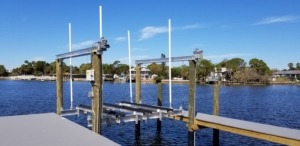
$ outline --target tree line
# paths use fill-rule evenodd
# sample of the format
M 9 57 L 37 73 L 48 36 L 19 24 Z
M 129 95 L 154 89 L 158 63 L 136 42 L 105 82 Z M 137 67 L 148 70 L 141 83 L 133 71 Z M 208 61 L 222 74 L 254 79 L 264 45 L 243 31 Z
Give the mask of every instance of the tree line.
M 226 59 L 214 65 L 210 60 L 202 59 L 197 62 L 196 71 L 196 75 L 197 79 L 201 81 L 205 81 L 208 76 L 213 72 L 217 73 L 221 73 L 222 68 L 226 68 L 226 72 L 223 72 L 222 78 L 227 80 L 243 82 L 252 81 L 266 81 L 271 74 L 276 70 L 271 70 L 268 66 L 263 60 L 255 58 L 250 59 L 248 65 L 243 59 L 239 58 L 233 58 L 228 60 Z M 55 75 L 56 71 L 56 61 L 49 63 L 45 61 L 31 61 L 25 60 L 23 64 L 19 67 L 15 68 L 9 73 L 7 71 L 4 65 L 0 65 L 0 76 L 17 75 L 34 75 L 38 76 L 45 75 Z M 121 63 L 121 62 L 117 60 L 110 64 L 103 64 L 103 68 L 104 74 L 122 74 L 129 75 L 129 65 Z M 159 64 L 153 63 L 146 66 L 150 70 L 151 74 L 155 74 L 162 78 L 168 78 L 168 74 L 169 68 L 165 63 Z M 188 79 L 189 75 L 189 67 L 186 65 L 183 65 L 171 68 L 172 78 L 177 77 L 185 79 Z M 75 74 L 84 75 L 88 69 L 91 69 L 92 67 L 90 63 L 84 63 L 79 66 L 72 66 L 72 73 Z M 294 63 L 288 63 L 289 70 L 300 70 L 300 63 L 292 64 Z M 70 67 L 64 63 L 62 68 L 64 72 L 70 72 Z

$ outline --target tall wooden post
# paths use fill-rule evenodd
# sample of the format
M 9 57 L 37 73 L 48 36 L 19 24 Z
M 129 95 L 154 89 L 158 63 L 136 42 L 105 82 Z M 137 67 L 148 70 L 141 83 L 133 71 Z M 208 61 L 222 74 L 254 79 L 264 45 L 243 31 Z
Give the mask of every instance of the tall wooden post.
M 218 81 L 217 83 L 216 81 L 213 87 L 213 115 L 214 115 L 218 116 L 219 114 L 219 90 L 220 82 Z M 213 145 L 215 146 L 219 146 L 219 130 L 217 129 L 213 129 Z
M 92 111 L 93 109 L 92 118 L 92 131 L 99 134 L 101 133 L 101 126 L 102 108 L 102 87 L 103 79 L 102 74 L 103 76 L 102 69 L 102 54 L 97 54 L 97 52 L 93 52 L 92 55 L 92 67 L 94 71 L 94 80 L 92 83 L 93 92 L 92 105 Z
M 157 83 L 158 93 L 158 97 L 157 104 L 158 106 L 162 106 L 162 85 L 161 81 L 158 81 Z M 159 119 L 161 118 L 157 119 L 157 131 L 161 131 L 161 119 Z
M 136 80 L 135 78 L 136 86 L 136 103 L 140 104 L 141 102 L 141 64 L 137 64 L 136 67 Z M 140 131 L 140 123 L 139 119 L 136 123 L 135 128 L 136 126 L 136 133 L 139 133 Z
M 194 146 L 195 144 L 195 132 L 193 128 L 194 127 L 195 113 L 195 87 L 196 85 L 195 81 L 196 71 L 196 62 L 194 60 L 190 60 L 189 63 L 189 92 L 188 109 L 188 120 L 189 118 L 188 125 L 188 145 L 190 146 Z
M 138 103 L 138 105 L 141 101 L 141 64 L 137 64 L 136 67 L 136 80 L 135 78 L 136 86 L 136 103 Z
M 56 103 L 56 113 L 59 115 L 61 115 L 61 111 L 63 108 L 63 74 L 62 67 L 63 61 L 62 59 L 58 59 L 57 61 L 56 59 L 56 92 L 57 96 Z

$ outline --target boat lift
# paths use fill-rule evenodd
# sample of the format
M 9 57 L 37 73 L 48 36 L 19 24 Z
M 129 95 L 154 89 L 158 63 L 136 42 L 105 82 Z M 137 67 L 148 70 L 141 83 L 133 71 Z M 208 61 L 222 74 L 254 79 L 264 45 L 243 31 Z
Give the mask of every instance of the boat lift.
M 119 102 L 121 103 L 115 104 L 107 103 L 103 103 L 102 108 L 102 124 L 119 124 L 123 122 L 135 122 L 136 124 L 140 121 L 144 121 L 152 119 L 158 119 L 161 121 L 164 117 L 177 116 L 182 115 L 187 112 L 182 109 L 177 109 L 159 106 L 135 103 L 124 101 Z M 89 115 L 87 121 L 88 119 L 88 127 L 92 126 L 91 125 L 91 115 L 94 113 L 91 106 L 85 105 L 79 105 L 74 108 L 75 109 L 71 109 L 61 110 L 60 116 L 65 116 L 76 115 L 78 116 L 83 113 Z M 203 58 L 202 54 L 203 52 L 196 48 L 192 56 L 172 57 L 171 61 L 175 62 L 176 61 L 181 61 L 198 60 Z M 62 56 L 66 57 L 70 57 L 86 55 L 90 51 L 86 51 L 89 49 L 84 49 L 82 50 L 77 50 L 76 52 L 72 52 L 66 53 L 62 55 L 58 55 L 57 58 L 59 59 L 63 58 Z M 135 63 L 139 65 L 145 63 L 157 63 L 166 62 L 169 58 L 160 58 L 156 59 L 137 60 Z M 104 42 L 107 43 L 107 41 Z

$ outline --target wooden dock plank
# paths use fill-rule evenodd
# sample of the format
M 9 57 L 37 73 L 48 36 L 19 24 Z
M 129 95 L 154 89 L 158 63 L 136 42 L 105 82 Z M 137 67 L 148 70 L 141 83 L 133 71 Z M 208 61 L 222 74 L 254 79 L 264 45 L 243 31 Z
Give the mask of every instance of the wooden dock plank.
M 289 145 L 300 145 L 300 130 L 298 130 L 287 128 L 270 125 L 253 122 L 246 121 L 229 118 L 222 117 L 210 115 L 206 114 L 198 113 L 196 117 L 196 123 L 199 125 L 211 128 L 219 129 L 220 130 L 238 134 L 246 136 L 265 140 L 282 144 Z
M 216 129 L 236 134 L 245 136 L 264 140 L 277 143 L 286 145 L 299 146 L 300 144 L 300 130 L 287 128 L 276 126 L 265 124 L 258 123 L 229 118 L 217 116 L 206 114 L 201 113 L 197 113 L 195 121 L 195 124 L 193 128 L 196 130 L 198 125 L 199 130 L 204 128 L 204 127 Z M 188 122 L 188 113 L 184 112 L 182 116 L 168 116 L 167 118 L 173 119 L 185 122 Z
M 26 115 L 16 116 L 0 117 L 0 145 L 3 146 L 90 146 L 109 145 L 113 146 L 118 144 L 110 140 L 87 129 L 67 119 L 63 118 L 56 114 L 52 113 L 45 113 L 47 114 L 42 114 Z

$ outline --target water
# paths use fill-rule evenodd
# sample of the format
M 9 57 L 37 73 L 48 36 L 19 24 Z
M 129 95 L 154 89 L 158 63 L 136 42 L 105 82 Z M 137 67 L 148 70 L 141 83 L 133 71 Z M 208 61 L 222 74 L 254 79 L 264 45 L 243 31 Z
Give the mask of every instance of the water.
M 296 129 L 300 129 L 300 97 L 298 93 L 300 88 L 298 85 L 271 85 L 267 86 L 221 86 L 220 91 L 220 115 L 226 117 L 234 118 Z M 0 80 L 0 116 L 20 115 L 27 114 L 55 112 L 56 102 L 56 87 L 55 82 L 23 81 Z M 141 135 L 135 134 L 135 127 L 134 123 L 123 123 L 120 125 L 105 125 L 101 133 L 106 137 L 122 145 L 187 145 L 187 128 L 185 123 L 179 121 L 164 119 L 162 123 L 162 130 L 160 133 L 156 131 L 156 120 L 150 120 L 142 122 L 141 127 Z M 104 102 L 111 103 L 117 103 L 120 101 L 130 101 L 129 92 L 129 84 L 125 83 L 111 83 L 105 82 L 104 87 Z M 212 112 L 212 86 L 197 85 L 196 90 L 196 111 L 211 114 Z M 220 145 L 276 145 L 276 144 L 264 141 L 237 135 L 225 132 L 220 132 Z M 92 89 L 89 82 L 74 82 L 73 87 L 74 105 L 83 104 L 90 104 L 90 99 L 87 92 Z M 172 84 L 173 98 L 173 107 L 178 108 L 181 106 L 186 110 L 188 105 L 188 85 L 180 84 Z M 141 94 L 143 103 L 155 105 L 157 96 L 157 86 L 154 84 L 142 84 L 142 89 Z M 205 129 L 196 131 L 196 145 L 212 145 L 212 129 Z M 64 82 L 64 108 L 70 108 L 69 87 L 69 82 Z M 168 85 L 163 84 L 163 106 L 169 107 L 169 97 Z M 80 116 L 79 118 L 75 117 L 67 117 L 71 120 L 86 127 L 86 117 Z M 134 85 L 132 90 L 135 91 Z M 135 96 L 133 93 L 133 100 Z

